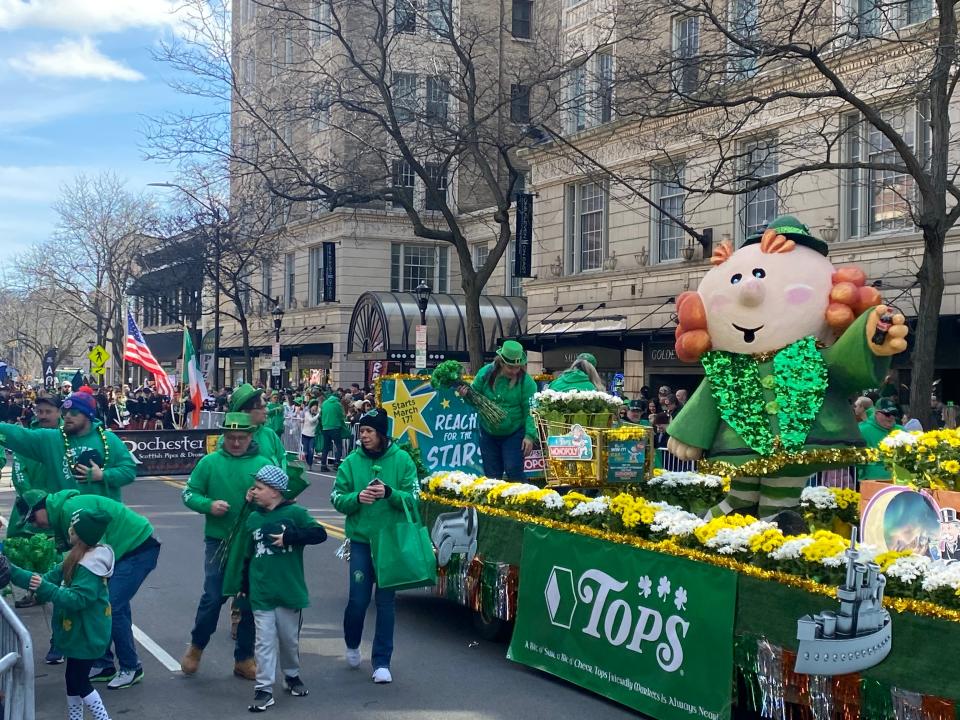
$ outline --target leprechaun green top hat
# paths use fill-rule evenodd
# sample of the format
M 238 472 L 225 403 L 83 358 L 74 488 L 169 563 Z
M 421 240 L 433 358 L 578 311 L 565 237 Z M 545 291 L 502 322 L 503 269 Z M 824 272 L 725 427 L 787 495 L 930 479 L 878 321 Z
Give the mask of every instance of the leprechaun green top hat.
M 813 236 L 810 232 L 809 228 L 792 215 L 783 215 L 772 220 L 762 231 L 755 233 L 744 240 L 743 247 L 761 242 L 764 231 L 771 229 L 788 239 L 793 240 L 796 244 L 808 247 L 818 252 L 824 256 L 828 256 L 829 248 L 826 242 Z

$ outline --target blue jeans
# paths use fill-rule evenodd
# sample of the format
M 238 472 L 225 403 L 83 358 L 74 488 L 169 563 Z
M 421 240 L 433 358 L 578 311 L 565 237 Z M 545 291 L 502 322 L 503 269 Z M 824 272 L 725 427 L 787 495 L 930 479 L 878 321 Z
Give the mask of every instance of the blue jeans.
M 328 463 L 328 454 L 332 446 L 334 452 L 335 462 L 339 464 L 341 460 L 342 452 L 341 430 L 339 429 L 325 430 L 322 431 L 323 443 L 323 449 L 321 457 L 321 465 L 326 466 Z
M 349 569 L 350 573 L 349 596 L 344 615 L 344 633 L 346 646 L 351 649 L 356 649 L 360 645 L 365 617 L 372 597 L 375 580 L 375 573 L 369 544 L 351 541 Z M 395 621 L 395 592 L 391 590 L 383 590 L 377 587 L 375 596 L 376 610 L 376 623 L 371 662 L 375 669 L 382 667 L 389 668 L 393 650 L 393 640 Z
M 220 558 L 216 555 L 224 541 L 205 537 L 204 581 L 203 592 L 197 610 L 194 627 L 191 633 L 191 643 L 202 649 L 206 647 L 212 635 L 216 630 L 221 609 L 227 599 L 222 593 L 224 574 Z M 254 656 L 255 624 L 253 614 L 247 602 L 240 603 L 241 611 L 240 622 L 238 626 L 234 656 L 236 661 L 246 660 Z
M 524 470 L 522 444 L 525 434 L 525 428 L 521 428 L 509 436 L 498 436 L 490 435 L 480 428 L 479 437 L 479 442 L 482 459 L 484 475 L 491 479 L 502 479 L 505 475 L 508 480 L 519 482 L 524 480 Z
M 112 615 L 112 634 L 111 639 L 120 671 L 129 671 L 138 670 L 141 666 L 136 649 L 132 629 L 131 601 L 148 575 L 156 568 L 161 545 L 157 544 L 139 553 L 123 558 L 116 562 L 113 575 L 109 580 L 109 592 Z M 93 664 L 95 668 L 114 668 L 114 655 L 109 644 L 105 654 Z
M 315 437 L 311 436 L 301 435 L 301 449 L 304 455 L 304 458 L 308 467 L 312 469 L 313 461 L 314 463 L 315 445 Z

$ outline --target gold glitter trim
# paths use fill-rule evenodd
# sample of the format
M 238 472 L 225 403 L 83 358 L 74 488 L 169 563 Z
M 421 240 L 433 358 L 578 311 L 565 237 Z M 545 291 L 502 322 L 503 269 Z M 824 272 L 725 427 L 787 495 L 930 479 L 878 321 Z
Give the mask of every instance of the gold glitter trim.
M 723 461 L 701 460 L 697 470 L 702 473 L 736 477 L 762 477 L 774 475 L 789 465 L 833 464 L 839 466 L 865 463 L 871 460 L 865 448 L 830 448 L 825 449 L 790 452 L 780 451 L 768 456 L 749 461 L 741 465 L 736 465 Z

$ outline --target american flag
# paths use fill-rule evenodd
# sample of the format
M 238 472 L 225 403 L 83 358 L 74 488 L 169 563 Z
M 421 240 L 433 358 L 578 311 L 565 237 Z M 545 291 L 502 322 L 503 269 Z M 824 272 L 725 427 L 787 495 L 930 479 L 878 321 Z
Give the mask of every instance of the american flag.
M 131 313 L 128 310 L 128 322 L 127 335 L 124 353 L 125 360 L 138 365 L 153 374 L 158 391 L 162 394 L 172 398 L 174 393 L 167 375 L 148 347 Z

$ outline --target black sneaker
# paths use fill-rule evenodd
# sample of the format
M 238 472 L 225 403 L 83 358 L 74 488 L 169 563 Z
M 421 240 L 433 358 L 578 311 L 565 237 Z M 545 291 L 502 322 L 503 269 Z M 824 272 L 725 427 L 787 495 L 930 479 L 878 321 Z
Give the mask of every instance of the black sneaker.
M 99 669 L 95 668 L 91 669 L 89 676 L 89 682 L 108 682 L 114 679 L 117 674 L 115 668 L 108 667 Z
M 302 681 L 299 676 L 285 676 L 284 681 L 285 688 L 292 696 L 299 697 L 304 697 L 310 693 Z
M 257 690 L 252 704 L 248 706 L 248 712 L 263 712 L 275 704 L 275 703 L 272 693 L 265 690 Z

